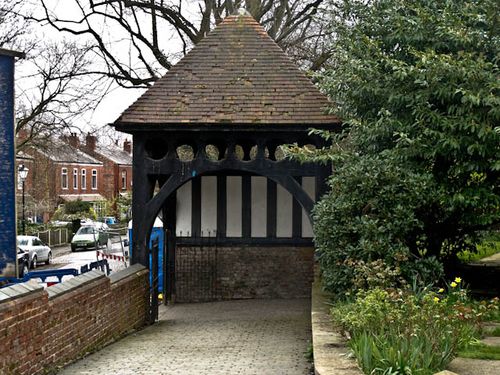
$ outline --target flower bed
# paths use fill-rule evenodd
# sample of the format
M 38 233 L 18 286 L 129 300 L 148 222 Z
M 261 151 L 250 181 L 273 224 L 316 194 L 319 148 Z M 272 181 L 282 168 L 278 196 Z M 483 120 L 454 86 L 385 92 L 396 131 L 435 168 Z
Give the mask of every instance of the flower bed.
M 367 374 L 427 375 L 445 369 L 460 349 L 472 342 L 478 334 L 480 320 L 491 310 L 498 309 L 498 301 L 475 303 L 469 299 L 465 290 L 460 287 L 462 280 L 457 278 L 446 287 L 436 290 L 429 288 L 388 289 L 376 288 L 366 291 L 359 292 L 353 301 L 336 305 L 332 310 L 333 319 L 350 336 L 349 345 L 363 371 Z

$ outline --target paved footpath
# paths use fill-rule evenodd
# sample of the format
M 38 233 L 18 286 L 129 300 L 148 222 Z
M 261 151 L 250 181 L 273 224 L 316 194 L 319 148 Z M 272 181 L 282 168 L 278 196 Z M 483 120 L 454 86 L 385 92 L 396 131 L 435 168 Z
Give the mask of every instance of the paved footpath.
M 220 302 L 196 304 L 179 304 L 172 307 L 160 307 L 160 321 L 152 326 L 131 335 L 63 369 L 60 373 L 65 375 L 82 374 L 117 374 L 121 375 L 144 374 L 152 375 L 161 374 L 204 375 L 305 375 L 310 374 L 311 365 L 304 356 L 311 340 L 310 323 L 310 299 L 296 299 L 294 300 L 255 300 Z

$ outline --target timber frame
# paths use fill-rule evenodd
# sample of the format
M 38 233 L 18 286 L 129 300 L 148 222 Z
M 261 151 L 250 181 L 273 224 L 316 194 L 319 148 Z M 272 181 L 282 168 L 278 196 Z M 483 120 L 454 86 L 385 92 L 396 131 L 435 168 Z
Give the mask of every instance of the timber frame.
M 149 267 L 149 247 L 152 228 L 157 216 L 161 214 L 166 235 L 167 285 L 166 298 L 170 299 L 175 288 L 175 258 L 177 242 L 182 246 L 202 246 L 207 240 L 201 228 L 215 229 L 217 245 L 230 247 L 271 246 L 282 248 L 301 246 L 312 248 L 312 238 L 303 235 L 302 220 L 309 220 L 314 203 L 325 191 L 325 181 L 331 173 L 331 165 L 304 164 L 284 158 L 278 153 L 280 145 L 291 144 L 321 148 L 327 145 L 325 140 L 309 132 L 310 128 L 337 131 L 341 129 L 341 120 L 326 110 L 332 105 L 304 73 L 300 71 L 258 23 L 248 14 L 243 12 L 227 17 L 121 115 L 113 124 L 117 130 L 133 135 L 132 264 L 139 263 Z M 186 207 L 177 206 L 177 190 L 190 181 L 191 209 L 190 236 L 176 238 L 177 228 L 177 208 L 181 212 Z M 228 209 L 235 185 L 228 185 L 228 176 L 241 176 L 241 188 L 238 208 L 232 211 Z M 235 210 L 241 217 L 241 237 L 227 237 L 228 217 L 234 214 Z M 252 211 L 252 194 L 257 194 L 252 181 L 259 181 L 262 201 L 266 211 Z M 253 215 L 267 215 L 259 229 L 258 236 L 253 236 L 253 223 L 260 218 Z M 211 182 L 210 199 L 203 200 L 202 181 Z M 202 225 L 200 214 L 211 215 L 211 226 Z M 283 233 L 283 220 L 278 228 L 277 219 L 288 219 L 286 237 Z M 284 194 L 288 202 L 277 207 Z M 266 177 L 264 181 L 253 176 Z M 215 194 L 217 202 L 212 201 Z
M 128 127 L 120 130 L 132 133 L 134 145 L 133 154 L 133 218 L 132 263 L 140 263 L 147 266 L 149 262 L 149 255 L 148 243 L 153 224 L 158 214 L 163 212 L 164 228 L 175 234 L 175 200 L 171 195 L 187 182 L 203 175 L 255 175 L 265 177 L 286 189 L 310 216 L 314 201 L 304 190 L 296 178 L 311 176 L 316 178 L 316 199 L 325 192 L 325 180 L 330 173 L 332 167 L 308 163 L 302 164 L 288 159 L 276 160 L 275 151 L 279 145 L 295 143 L 299 145 L 312 145 L 319 148 L 325 146 L 325 141 L 317 136 L 309 135 L 305 127 L 288 127 L 280 126 L 261 129 L 254 127 L 236 127 L 232 123 L 230 126 L 193 127 L 176 131 L 169 129 L 147 130 L 143 127 L 134 131 Z M 191 161 L 181 161 L 176 151 L 180 145 L 188 145 L 192 147 L 195 154 Z M 266 239 L 255 239 L 251 241 L 270 245 L 287 243 L 287 239 L 272 238 L 271 232 Z M 219 153 L 219 161 L 207 157 L 206 148 L 208 144 L 217 146 Z M 245 237 L 241 239 L 218 239 L 219 243 L 244 243 L 251 239 Z M 243 158 L 237 158 L 236 145 L 241 146 L 244 152 Z M 249 151 L 256 145 L 256 153 L 252 158 Z M 154 195 L 157 184 L 161 189 Z M 196 242 L 187 240 L 186 244 Z M 310 240 L 301 242 L 310 244 Z

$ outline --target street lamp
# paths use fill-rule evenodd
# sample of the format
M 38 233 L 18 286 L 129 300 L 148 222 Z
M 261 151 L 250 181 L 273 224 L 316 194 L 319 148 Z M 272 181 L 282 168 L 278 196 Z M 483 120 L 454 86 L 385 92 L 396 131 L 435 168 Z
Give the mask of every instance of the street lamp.
M 22 234 L 25 235 L 25 182 L 28 175 L 28 173 L 29 169 L 24 165 L 23 164 L 19 165 L 18 170 L 19 177 L 22 183 Z

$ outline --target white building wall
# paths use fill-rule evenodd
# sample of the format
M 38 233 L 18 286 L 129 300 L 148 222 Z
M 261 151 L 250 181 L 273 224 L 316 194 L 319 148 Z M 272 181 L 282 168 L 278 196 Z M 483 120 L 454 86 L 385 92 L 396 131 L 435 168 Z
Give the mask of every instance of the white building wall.
M 238 176 L 227 176 L 226 193 L 226 199 L 227 205 L 226 211 L 226 237 L 242 237 L 242 177 Z
M 292 237 L 292 221 L 293 199 L 290 193 L 285 189 L 279 185 L 277 185 L 277 218 L 276 237 Z
M 206 237 L 210 236 L 214 237 L 217 233 L 217 176 L 203 176 L 201 179 L 201 227 L 202 235 Z
M 177 208 L 176 219 L 176 236 L 182 236 L 187 237 L 191 236 L 192 226 L 192 186 L 190 181 L 189 181 L 178 189 L 176 193 L 176 204 Z
M 251 179 L 251 237 L 266 237 L 267 233 L 267 178 L 253 176 Z
M 316 181 L 316 177 L 302 177 L 302 186 L 305 191 L 314 202 L 315 199 Z M 311 224 L 307 214 L 306 214 L 305 210 L 302 210 L 302 237 L 309 238 L 313 237 L 313 232 Z

